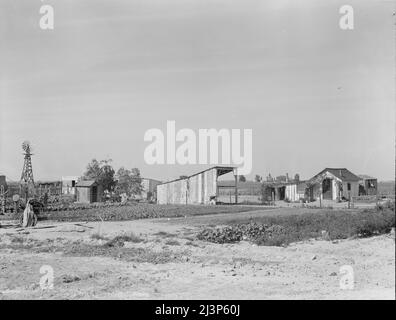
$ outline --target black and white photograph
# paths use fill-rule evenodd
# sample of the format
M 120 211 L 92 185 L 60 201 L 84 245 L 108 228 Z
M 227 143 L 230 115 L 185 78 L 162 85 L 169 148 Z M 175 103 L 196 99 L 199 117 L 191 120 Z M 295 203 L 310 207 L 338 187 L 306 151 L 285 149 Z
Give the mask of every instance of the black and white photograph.
M 395 155 L 396 1 L 389 0 L 0 0 L 0 300 L 152 300 L 146 318 L 237 318 L 246 314 L 245 300 L 395 300 Z M 201 301 L 196 307 L 187 303 Z

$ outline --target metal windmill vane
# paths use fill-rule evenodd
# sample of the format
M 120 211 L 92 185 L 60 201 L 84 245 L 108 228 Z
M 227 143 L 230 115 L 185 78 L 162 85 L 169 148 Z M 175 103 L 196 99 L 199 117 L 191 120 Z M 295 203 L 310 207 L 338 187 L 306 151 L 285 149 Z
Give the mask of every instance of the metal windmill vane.
M 31 153 L 32 149 L 29 141 L 24 141 L 22 144 L 22 148 L 24 152 L 24 164 L 21 176 L 21 183 L 29 184 L 33 184 L 34 185 L 33 171 L 32 166 L 31 157 L 33 154 Z

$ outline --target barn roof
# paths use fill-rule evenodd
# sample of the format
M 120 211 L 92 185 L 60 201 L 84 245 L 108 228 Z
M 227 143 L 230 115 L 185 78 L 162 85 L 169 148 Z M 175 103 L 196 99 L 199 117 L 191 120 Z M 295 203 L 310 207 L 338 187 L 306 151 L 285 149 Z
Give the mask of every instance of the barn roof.
M 97 184 L 95 180 L 84 180 L 86 181 L 81 181 L 76 184 L 76 187 L 89 187 L 93 186 Z
M 160 183 L 159 185 L 162 185 L 171 183 L 182 180 L 186 180 L 192 177 L 214 169 L 217 169 L 218 176 L 220 176 L 234 171 L 238 167 L 224 166 L 215 166 L 209 168 L 186 177 L 176 179 Z
M 326 168 L 316 175 L 315 176 L 315 177 L 325 172 L 329 172 L 341 180 L 350 181 L 357 181 L 361 180 L 360 178 L 347 169 L 345 168 Z

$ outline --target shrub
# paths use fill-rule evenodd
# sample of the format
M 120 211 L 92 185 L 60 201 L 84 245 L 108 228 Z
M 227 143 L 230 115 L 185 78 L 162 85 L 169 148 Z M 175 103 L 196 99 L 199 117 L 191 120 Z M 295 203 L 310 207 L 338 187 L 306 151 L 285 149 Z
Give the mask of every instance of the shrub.
M 272 241 L 276 238 L 281 234 L 284 234 L 284 227 L 277 225 L 265 225 L 254 223 L 247 224 L 241 224 L 214 229 L 205 229 L 200 232 L 197 236 L 198 239 L 216 243 L 233 243 L 238 242 L 244 239 L 262 244 Z
M 395 201 L 393 200 L 387 200 L 386 202 L 381 204 L 382 203 L 377 203 L 376 207 L 377 211 L 382 211 L 388 209 L 395 211 Z
M 139 238 L 139 237 L 132 233 L 128 233 L 130 234 L 119 235 L 115 237 L 106 243 L 105 246 L 112 247 L 122 247 L 124 246 L 124 242 L 129 242 L 138 243 L 143 241 L 143 239 Z

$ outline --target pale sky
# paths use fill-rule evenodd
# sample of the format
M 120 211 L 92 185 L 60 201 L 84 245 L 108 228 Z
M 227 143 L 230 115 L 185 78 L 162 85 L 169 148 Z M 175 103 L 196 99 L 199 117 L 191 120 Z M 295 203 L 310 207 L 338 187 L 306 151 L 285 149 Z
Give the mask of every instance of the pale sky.
M 90 159 L 112 158 L 114 167 L 140 168 L 142 176 L 166 180 L 193 173 L 208 166 L 146 165 L 143 156 L 148 143 L 143 140 L 144 132 L 151 128 L 166 129 L 166 120 L 175 120 L 177 129 L 224 128 L 253 129 L 253 172 L 248 178 L 253 178 L 256 173 L 264 176 L 299 173 L 302 179 L 309 179 L 325 167 L 345 167 L 357 174 L 369 174 L 381 180 L 393 180 L 395 175 L 395 31 L 394 1 L 368 0 L 349 1 L 315 0 L 291 1 L 279 0 L 111 0 L 45 0 L 55 9 L 55 29 L 51 31 L 39 29 L 41 0 L 1 0 L 0 5 L 0 173 L 13 180 L 19 180 L 23 164 L 21 142 L 30 140 L 34 148 L 33 165 L 35 180 L 56 179 L 68 175 L 81 175 Z M 339 29 L 339 9 L 344 3 L 354 7 L 354 30 Z

